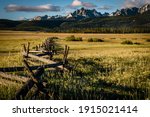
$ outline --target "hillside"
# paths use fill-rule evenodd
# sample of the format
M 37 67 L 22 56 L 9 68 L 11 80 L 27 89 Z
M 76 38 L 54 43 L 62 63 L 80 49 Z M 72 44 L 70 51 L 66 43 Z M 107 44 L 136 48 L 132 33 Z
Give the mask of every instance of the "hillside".
M 73 23 L 64 23 L 59 27 L 66 29 L 75 30 L 79 30 L 85 32 L 85 31 L 90 32 L 110 32 L 115 33 L 115 29 L 118 33 L 120 29 L 121 33 L 122 31 L 129 32 L 150 32 L 150 12 L 148 12 L 144 14 L 139 14 L 135 16 L 119 16 L 105 17 L 93 18 L 85 19 L 78 21 L 77 21 Z M 108 31 L 105 31 L 106 30 Z
M 11 29 L 16 27 L 20 24 L 24 22 L 20 21 L 15 21 L 4 19 L 0 19 L 0 29 Z
M 82 20 L 68 19 L 58 19 L 44 20 L 34 21 L 36 20 L 30 21 L 15 21 L 3 19 L 0 20 L 0 29 L 3 30 L 8 30 L 6 29 L 13 30 L 18 30 L 35 31 L 39 31 L 58 32 L 78 32 L 87 33 L 85 32 L 91 33 L 89 32 L 98 33 L 149 33 L 150 31 L 150 11 L 149 11 L 142 14 L 138 14 L 133 16 L 111 16 L 90 18 L 80 19 Z

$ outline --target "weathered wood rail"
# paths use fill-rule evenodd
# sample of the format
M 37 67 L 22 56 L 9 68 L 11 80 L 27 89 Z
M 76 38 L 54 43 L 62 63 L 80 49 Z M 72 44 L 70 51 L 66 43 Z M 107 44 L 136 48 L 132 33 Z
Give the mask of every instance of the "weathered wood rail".
M 28 57 L 35 59 L 48 64 L 55 64 L 54 68 L 55 67 L 57 67 L 61 69 L 64 69 L 63 65 L 59 65 L 58 63 L 51 60 L 50 60 L 40 57 L 37 56 L 32 54 L 28 54 Z M 27 53 L 23 53 L 24 57 L 26 54 Z M 66 61 L 66 58 L 65 59 Z M 64 62 L 63 63 L 64 65 Z
M 0 72 L 1 70 L 0 74 L 1 76 L 1 72 L 11 72 L 20 71 L 24 71 L 25 69 L 25 67 L 9 67 L 5 68 L 0 68 Z M 63 64 L 63 62 L 58 62 L 60 63 L 55 63 L 43 65 L 43 68 L 53 68 L 58 66 L 62 66 Z M 41 66 L 37 65 L 39 66 L 33 66 L 29 67 L 32 69 L 30 70 L 35 70 L 39 68 Z
M 0 76 L 3 78 L 13 81 L 21 82 L 25 83 L 29 78 L 27 77 L 15 75 L 10 74 L 2 72 L 0 72 Z
M 27 94 L 34 85 L 36 85 L 37 89 L 34 94 L 33 96 L 37 95 L 41 92 L 45 94 L 48 98 L 49 96 L 49 92 L 46 90 L 42 80 L 41 77 L 44 73 L 44 70 L 47 68 L 55 68 L 59 69 L 63 71 L 68 71 L 68 67 L 66 66 L 68 62 L 67 58 L 68 56 L 69 51 L 69 47 L 67 46 L 65 46 L 62 61 L 60 62 L 56 62 L 52 60 L 54 54 L 56 53 L 55 46 L 52 41 L 46 40 L 45 43 L 42 44 L 42 46 L 39 45 L 35 47 L 35 50 L 31 50 L 30 52 L 30 44 L 29 42 L 26 46 L 24 43 L 23 48 L 23 53 L 22 51 L 23 59 L 24 66 L 14 67 L 0 68 L 0 76 L 3 78 L 21 81 L 21 82 L 25 83 L 22 87 L 22 88 L 18 90 L 14 98 L 12 99 L 25 99 L 25 98 Z M 30 77 L 26 77 L 22 76 L 13 75 L 6 73 L 8 72 L 25 71 L 23 70 L 27 70 Z M 29 66 L 29 63 L 33 60 L 35 60 L 37 61 L 45 63 L 42 65 Z M 45 56 L 49 56 L 49 59 L 43 57 Z M 32 71 L 35 70 L 35 72 Z

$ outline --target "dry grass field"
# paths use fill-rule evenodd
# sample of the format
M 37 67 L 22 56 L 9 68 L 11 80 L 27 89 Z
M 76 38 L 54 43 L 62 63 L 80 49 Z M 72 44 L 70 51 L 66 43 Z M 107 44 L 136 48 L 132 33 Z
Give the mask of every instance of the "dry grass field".
M 36 45 L 41 44 L 46 38 L 51 37 L 56 37 L 60 38 L 56 40 L 56 43 L 63 47 L 64 45 L 68 45 L 70 47 L 69 56 L 69 64 L 75 66 L 75 72 L 73 76 L 68 75 L 64 73 L 63 80 L 59 77 L 54 80 L 54 79 L 49 78 L 49 83 L 53 83 L 58 84 L 63 87 L 58 91 L 60 92 L 59 99 L 150 99 L 150 41 L 150 34 L 81 34 L 55 33 L 33 32 L 11 31 L 0 31 L 0 67 L 5 67 L 22 66 L 22 57 L 20 53 L 22 48 L 22 44 L 29 42 L 31 43 L 31 49 Z M 11 99 L 15 92 L 22 84 L 17 83 L 13 82 L 0 78 L 0 99 Z M 73 34 L 76 37 L 82 37 L 83 41 L 66 41 L 65 39 Z M 101 39 L 105 42 L 88 42 L 88 38 L 96 38 Z M 121 44 L 122 42 L 127 41 L 132 41 L 133 44 Z M 56 59 L 60 59 L 61 56 L 56 56 L 55 60 Z

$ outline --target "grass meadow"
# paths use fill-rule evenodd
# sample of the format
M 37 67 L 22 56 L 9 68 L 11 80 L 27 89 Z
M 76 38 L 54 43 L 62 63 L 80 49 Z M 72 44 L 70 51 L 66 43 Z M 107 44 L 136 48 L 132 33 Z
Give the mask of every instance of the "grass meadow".
M 48 83 L 47 88 L 50 89 L 51 94 L 52 94 L 50 99 L 125 99 L 150 99 L 150 42 L 147 40 L 150 40 L 150 34 L 81 34 L 77 33 L 73 34 L 69 33 L 55 33 L 33 32 L 11 31 L 0 31 L 0 67 L 8 67 L 23 66 L 22 61 L 22 56 L 20 52 L 22 48 L 22 44 L 29 42 L 31 43 L 31 49 L 36 45 L 41 44 L 46 38 L 51 37 L 57 37 L 60 39 L 56 39 L 56 43 L 60 46 L 68 45 L 70 48 L 68 59 L 70 64 L 74 67 L 73 71 L 70 73 L 64 73 L 63 75 L 60 73 L 56 73 L 56 71 L 50 71 L 46 70 L 46 73 L 41 77 L 47 80 Z M 0 99 L 12 99 L 15 93 L 23 84 L 17 82 L 13 82 L 0 77 Z M 82 38 L 82 41 L 66 41 L 67 36 L 68 37 L 72 35 Z M 90 42 L 88 41 L 90 38 L 103 40 L 103 42 Z M 62 58 L 62 55 L 56 55 L 53 59 L 58 60 Z M 41 96 L 37 99 L 46 99 Z M 125 43 L 130 41 L 133 43 Z M 30 96 L 25 99 L 29 99 Z M 57 94 L 57 97 L 54 95 Z

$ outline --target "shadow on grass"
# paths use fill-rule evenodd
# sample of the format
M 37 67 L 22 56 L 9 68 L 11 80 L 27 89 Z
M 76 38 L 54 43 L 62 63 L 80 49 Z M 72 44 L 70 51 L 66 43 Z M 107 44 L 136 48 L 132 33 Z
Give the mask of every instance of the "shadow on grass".
M 53 97 L 49 99 L 52 99 L 57 100 L 61 99 L 66 100 L 141 100 L 145 99 L 145 94 L 146 92 L 144 90 L 140 89 L 126 87 L 109 84 L 103 81 L 100 83 L 104 85 L 99 85 L 99 88 L 94 88 L 90 90 L 82 89 L 83 88 L 79 86 L 75 86 L 77 87 L 73 89 L 65 88 L 62 87 L 62 86 L 54 84 L 51 84 L 49 88 L 52 96 Z M 108 90 L 108 88 L 111 88 L 111 90 Z M 119 90 L 121 92 L 118 92 L 118 88 Z
M 62 100 L 142 100 L 147 98 L 148 93 L 145 87 L 144 89 L 141 88 L 131 87 L 119 85 L 118 83 L 107 82 L 107 80 L 98 79 L 97 78 L 95 82 L 94 79 L 98 74 L 103 74 L 104 77 L 106 77 L 113 73 L 114 72 L 114 68 L 110 65 L 100 65 L 96 60 L 96 62 L 91 59 L 83 59 L 79 61 L 77 66 L 72 72 L 70 76 L 68 76 L 68 74 L 66 79 L 61 72 L 60 74 L 57 72 L 56 71 L 57 75 L 55 73 L 51 73 L 50 72 L 51 76 L 48 78 L 50 82 L 48 83 L 47 88 L 49 91 L 51 96 L 47 99 L 57 100 L 61 99 Z M 45 97 L 41 97 L 41 99 L 45 99 Z M 55 75 L 51 75 L 53 74 L 55 74 Z
M 75 68 L 67 74 L 53 70 L 54 71 L 46 71 L 42 78 L 47 81 L 46 89 L 49 93 L 51 95 L 47 96 L 43 95 L 45 94 L 39 94 L 35 96 L 33 95 L 34 91 L 33 89 L 28 95 L 27 95 L 25 99 L 34 99 L 43 100 L 47 99 L 54 100 L 140 100 L 147 99 L 148 97 L 148 93 L 149 93 L 146 88 L 141 88 L 133 87 L 125 85 L 123 86 L 120 84 L 109 81 L 109 83 L 107 77 L 110 77 L 111 74 L 113 74 L 116 68 L 114 66 L 107 64 L 100 64 L 103 63 L 101 60 L 85 59 L 80 59 L 82 60 L 75 61 L 75 62 L 70 60 L 73 64 L 71 65 Z M 3 99 L 12 98 L 8 95 L 5 95 Z M 99 75 L 103 75 L 101 76 L 107 79 L 101 79 Z M 78 63 L 78 65 L 74 64 Z M 149 77 L 148 75 L 147 78 Z

